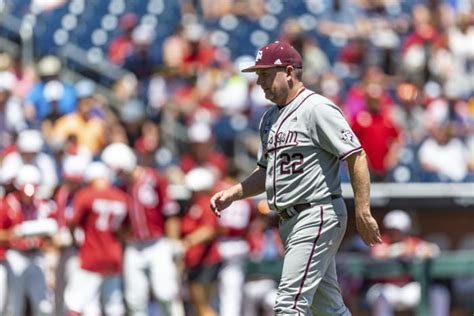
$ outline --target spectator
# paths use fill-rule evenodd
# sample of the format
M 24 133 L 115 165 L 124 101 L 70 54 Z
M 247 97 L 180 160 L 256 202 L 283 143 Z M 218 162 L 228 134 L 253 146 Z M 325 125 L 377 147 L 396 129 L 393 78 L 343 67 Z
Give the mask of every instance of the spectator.
M 110 43 L 108 51 L 108 57 L 111 62 L 118 65 L 122 65 L 128 55 L 132 53 L 134 49 L 134 43 L 132 39 L 132 35 L 133 31 L 137 24 L 138 18 L 134 13 L 125 13 L 120 19 L 119 23 L 122 33 Z
M 157 167 L 159 170 L 164 165 L 157 165 L 157 162 L 155 160 L 155 155 L 159 149 L 160 145 L 160 131 L 159 126 L 150 120 L 146 120 L 141 127 L 141 134 L 138 138 L 134 143 L 134 149 L 137 153 L 137 157 L 140 165 L 151 168 Z M 164 164 L 167 165 L 166 161 Z
M 14 136 L 22 130 L 26 128 L 26 123 L 24 117 L 21 100 L 12 95 L 12 89 L 16 83 L 16 79 L 12 73 L 4 71 L 5 72 L 0 72 L 0 152 L 14 143 Z
M 224 155 L 216 151 L 216 150 L 213 146 L 213 137 L 211 129 L 206 123 L 195 123 L 188 129 L 189 148 L 189 152 L 182 155 L 181 157 L 180 166 L 185 174 L 194 168 L 201 167 L 209 168 L 214 174 L 217 179 L 220 179 L 225 173 L 227 169 L 227 161 Z
M 353 3 L 349 3 L 349 1 L 335 0 L 330 7 L 325 10 L 320 18 L 320 23 L 318 23 L 317 30 L 321 34 L 332 38 L 336 43 L 339 39 L 344 42 L 348 39 L 352 38 L 358 34 L 362 17 L 359 8 Z
M 448 30 L 448 46 L 451 52 L 458 58 L 466 63 L 472 62 L 474 59 L 474 26 L 472 22 L 472 17 L 465 13 L 461 14 L 457 17 L 456 24 L 451 26 Z
M 94 97 L 95 89 L 95 84 L 91 81 L 81 81 L 77 84 L 76 89 L 78 97 L 78 107 L 76 112 L 63 116 L 56 121 L 54 125 L 51 138 L 55 141 L 63 143 L 72 136 L 77 140 L 77 147 L 86 149 L 92 156 L 97 156 L 105 144 L 105 134 L 106 124 L 103 114 Z
M 451 121 L 454 135 L 463 138 L 473 133 L 474 131 L 474 119 L 472 115 L 470 115 L 467 102 L 465 102 L 465 94 L 463 84 L 454 78 L 452 78 L 444 83 L 441 97 L 435 99 L 427 104 L 426 113 L 426 129 L 428 130 L 446 121 Z
M 315 90 L 319 91 L 329 99 L 337 105 L 343 105 L 342 97 L 344 86 L 343 88 L 343 83 L 335 73 L 329 71 L 322 74 L 318 85 L 319 87 Z
M 127 56 L 124 62 L 123 67 L 133 73 L 136 77 L 139 83 L 138 97 L 145 98 L 148 93 L 148 87 L 149 81 L 155 71 L 162 65 L 161 54 L 156 54 L 152 49 L 152 45 L 155 39 L 156 34 L 151 26 L 142 24 L 133 29 L 132 38 L 135 48 L 133 52 Z
M 244 16 L 255 19 L 261 16 L 265 13 L 265 2 L 261 0 L 255 0 L 251 1 L 247 0 L 228 0 L 220 1 L 217 5 L 215 2 L 208 0 L 200 0 L 198 5 L 195 1 L 184 1 L 181 8 L 183 13 L 188 13 L 195 14 L 198 8 L 202 10 L 203 18 L 206 20 L 213 20 L 218 19 L 226 15 L 231 14 Z
M 9 72 L 14 76 L 15 80 L 15 85 L 11 88 L 11 93 L 14 97 L 19 99 L 24 100 L 35 83 L 37 75 L 33 65 L 25 65 L 22 61 L 21 54 L 14 56 L 4 52 L 0 53 L 0 72 Z
M 199 72 L 204 71 L 212 65 L 216 57 L 216 49 L 210 45 L 209 41 L 207 38 L 207 31 L 204 26 L 198 23 L 189 23 L 184 26 L 184 36 L 188 44 L 188 48 L 184 58 L 181 70 L 182 75 L 187 76 L 199 75 Z
M 358 81 L 360 77 L 362 77 L 369 64 L 370 57 L 369 52 L 370 44 L 366 38 L 360 36 L 356 36 L 348 40 L 348 43 L 342 47 L 337 56 L 337 60 L 335 64 L 335 69 L 340 75 L 342 79 L 349 80 L 354 80 Z M 375 72 L 370 75 L 365 77 L 370 77 L 375 75 Z M 381 73 L 382 73 L 382 69 L 378 69 Z
M 385 76 L 379 67 L 371 66 L 366 69 L 364 74 L 362 80 L 351 87 L 348 92 L 344 104 L 344 111 L 347 116 L 349 121 L 353 121 L 361 111 L 368 111 L 368 101 L 372 98 L 376 97 L 376 98 L 380 104 L 381 113 L 385 115 L 389 113 L 393 106 L 393 101 L 386 88 L 386 80 Z
M 386 231 L 382 238 L 383 242 L 375 246 L 371 249 L 371 253 L 374 258 L 381 260 L 394 259 L 398 259 L 410 261 L 419 258 L 423 259 L 432 258 L 438 255 L 440 250 L 437 245 L 429 243 L 411 235 L 412 224 L 410 216 L 404 210 L 393 210 L 386 214 L 383 220 L 383 224 Z M 372 308 L 373 315 L 380 316 L 387 316 L 394 315 L 394 311 L 400 311 L 414 308 L 420 303 L 421 295 L 421 287 L 419 283 L 413 280 L 408 276 L 401 276 L 393 278 L 387 278 L 371 286 L 367 293 L 367 299 Z M 429 290 L 430 294 L 430 303 L 431 311 L 430 315 L 437 316 L 449 316 L 449 293 L 447 289 L 438 285 L 431 285 Z
M 425 126 L 426 122 L 425 110 L 421 102 L 422 100 L 419 89 L 413 84 L 404 82 L 398 85 L 396 92 L 397 101 L 399 106 L 395 106 L 392 112 L 395 124 L 399 127 L 403 137 L 406 141 L 407 145 L 418 145 L 427 135 Z
M 435 26 L 432 14 L 428 8 L 422 4 L 418 4 L 412 9 L 413 23 L 413 31 L 407 35 L 402 44 L 401 51 L 402 55 L 401 60 L 403 71 L 407 78 L 418 85 L 419 85 L 433 78 L 429 66 L 429 62 L 431 57 L 432 45 L 440 40 L 440 35 Z
M 165 66 L 171 70 L 178 69 L 182 64 L 187 53 L 188 47 L 188 43 L 184 35 L 184 28 L 182 24 L 176 27 L 174 32 L 164 40 L 162 49 L 163 55 L 163 59 Z
M 379 84 L 371 83 L 366 89 L 364 101 L 368 109 L 358 113 L 352 125 L 352 129 L 359 139 L 368 157 L 369 165 L 371 171 L 371 175 L 375 181 L 383 181 L 387 175 L 387 172 L 391 170 L 398 162 L 398 158 L 402 143 L 400 131 L 389 116 L 384 115 L 383 108 L 383 89 Z
M 140 136 L 141 130 L 140 130 L 146 118 L 145 105 L 138 99 L 130 99 L 123 104 L 119 111 L 119 115 L 121 123 L 126 132 L 128 141 L 126 141 L 130 144 L 134 144 Z
M 73 113 L 76 109 L 76 94 L 73 86 L 60 80 L 59 77 L 61 69 L 61 63 L 57 57 L 53 56 L 46 56 L 41 59 L 38 64 L 37 70 L 40 77 L 40 82 L 35 85 L 32 89 L 26 100 L 25 109 L 25 115 L 28 122 L 34 126 L 37 126 L 44 123 L 43 120 L 48 120 L 53 121 L 65 114 Z
M 303 80 L 306 86 L 310 89 L 318 83 L 321 75 L 326 72 L 329 71 L 331 66 L 327 54 L 318 45 L 318 43 L 304 32 L 298 20 L 294 18 L 288 18 L 282 25 L 282 33 L 280 37 L 281 40 L 290 44 L 300 53 L 303 59 L 303 63 L 305 68 L 305 72 L 303 75 Z
M 424 181 L 448 181 L 459 182 L 464 180 L 468 173 L 469 159 L 470 159 L 468 149 L 461 139 L 453 135 L 453 122 L 440 122 L 440 126 L 433 126 L 430 131 L 430 136 L 421 144 L 418 155 L 424 175 Z

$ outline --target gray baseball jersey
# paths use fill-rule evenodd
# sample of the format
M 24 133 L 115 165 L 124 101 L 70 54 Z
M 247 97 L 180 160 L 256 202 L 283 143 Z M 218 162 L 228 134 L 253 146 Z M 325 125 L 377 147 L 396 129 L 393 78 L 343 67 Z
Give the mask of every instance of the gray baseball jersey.
M 344 159 L 353 153 L 362 149 L 359 141 L 353 133 L 339 108 L 328 99 L 305 88 L 292 102 L 283 107 L 274 106 L 263 115 L 260 125 L 261 146 L 258 159 L 258 165 L 266 169 L 266 192 L 270 207 L 277 211 L 293 205 L 316 202 L 328 197 L 332 194 L 341 194 L 339 171 L 340 161 Z

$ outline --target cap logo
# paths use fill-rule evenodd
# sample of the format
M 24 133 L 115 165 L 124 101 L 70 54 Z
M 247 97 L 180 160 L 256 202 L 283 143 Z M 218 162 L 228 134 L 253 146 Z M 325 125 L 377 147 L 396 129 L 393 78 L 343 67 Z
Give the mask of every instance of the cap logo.
M 282 65 L 282 63 L 280 59 L 276 59 L 278 60 L 275 60 L 274 64 L 277 65 Z
M 261 50 L 259 50 L 256 57 L 256 62 L 262 59 L 263 57 L 263 51 Z

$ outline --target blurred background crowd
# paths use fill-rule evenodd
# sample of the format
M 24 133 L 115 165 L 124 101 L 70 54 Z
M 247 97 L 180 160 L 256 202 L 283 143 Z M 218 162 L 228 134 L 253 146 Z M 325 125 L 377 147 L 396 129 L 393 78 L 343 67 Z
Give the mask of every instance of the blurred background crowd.
M 275 228 L 278 221 L 261 198 L 235 205 L 218 221 L 206 207 L 211 192 L 234 183 L 254 168 L 259 145 L 257 123 L 269 104 L 256 82 L 256 75 L 239 73 L 241 69 L 254 62 L 256 49 L 274 40 L 289 41 L 303 56 L 305 85 L 334 101 L 342 109 L 366 151 L 374 183 L 473 183 L 474 175 L 474 4 L 468 0 L 317 0 L 295 1 L 273 0 L 152 0 L 148 1 L 130 0 L 0 0 L 0 150 L 2 194 L 0 212 L 0 278 L 9 284 L 0 288 L 0 309 L 4 303 L 14 315 L 22 315 L 23 308 L 40 315 L 51 313 L 56 300 L 55 315 L 61 315 L 65 305 L 76 307 L 80 304 L 63 294 L 72 281 L 70 269 L 87 270 L 89 228 L 75 195 L 85 187 L 92 192 L 120 187 L 132 204 L 132 216 L 111 212 L 118 225 L 106 228 L 114 242 L 126 244 L 123 265 L 127 265 L 127 251 L 141 251 L 167 236 L 176 271 L 175 281 L 180 284 L 178 293 L 170 300 L 153 277 L 152 263 L 144 269 L 151 283 L 140 290 L 154 300 L 169 302 L 173 315 L 246 315 L 270 315 L 282 251 Z M 391 315 L 394 310 L 412 310 L 420 303 L 420 287 L 406 276 L 381 282 L 397 288 L 381 287 L 348 278 L 342 287 L 354 310 L 373 315 Z M 374 250 L 371 256 L 385 258 L 433 257 L 439 254 L 440 247 L 409 235 L 414 231 L 409 213 L 398 211 L 397 216 L 382 222 L 387 232 L 387 248 L 393 250 Z M 433 315 L 449 315 L 450 307 L 472 312 L 473 282 L 467 279 L 454 286 L 451 281 L 433 285 Z M 115 271 L 116 288 L 123 289 L 124 299 L 103 298 L 102 308 L 108 315 L 123 314 L 119 300 L 130 309 L 139 305 L 125 273 Z M 35 277 L 47 276 L 40 296 L 27 288 L 33 281 L 28 269 L 36 269 Z M 370 255 L 357 241 L 349 240 L 346 248 Z M 48 220 L 36 230 L 22 225 L 32 220 Z M 471 235 L 459 247 L 474 248 Z M 343 182 L 350 181 L 344 168 L 340 169 Z M 142 236 L 139 232 L 145 227 L 155 227 Z M 102 283 L 110 274 L 100 270 Z M 106 156 L 103 149 L 119 147 Z M 10 261 L 25 268 L 11 269 Z

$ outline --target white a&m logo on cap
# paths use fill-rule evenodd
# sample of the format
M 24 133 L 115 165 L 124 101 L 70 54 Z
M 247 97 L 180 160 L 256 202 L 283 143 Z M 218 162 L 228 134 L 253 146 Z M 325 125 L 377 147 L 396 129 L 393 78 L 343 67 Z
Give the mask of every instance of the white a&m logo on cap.
M 263 55 L 263 51 L 261 50 L 259 50 L 256 56 L 256 61 L 258 61 L 262 59 Z

